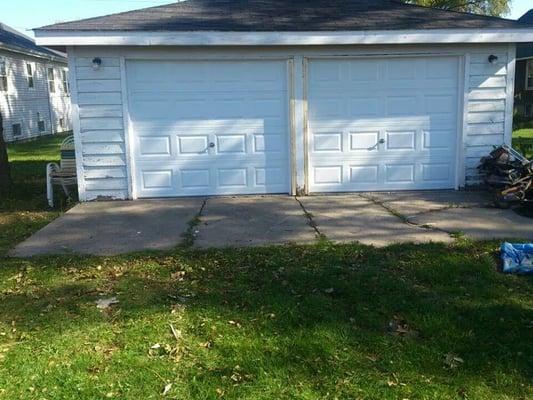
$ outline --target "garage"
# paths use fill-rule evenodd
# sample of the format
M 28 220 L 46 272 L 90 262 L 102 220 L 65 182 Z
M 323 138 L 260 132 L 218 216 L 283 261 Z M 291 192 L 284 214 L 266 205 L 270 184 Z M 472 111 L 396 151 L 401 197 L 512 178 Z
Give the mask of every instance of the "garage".
M 281 193 L 290 193 L 289 132 L 288 113 L 287 60 L 237 61 L 132 61 L 126 62 L 130 132 L 133 150 L 133 162 L 134 190 L 139 198 L 206 195 Z
M 314 193 L 376 191 L 458 189 L 481 184 L 478 162 L 496 146 L 512 143 L 516 44 L 533 41 L 532 27 L 516 21 L 417 6 L 406 2 L 337 0 L 333 5 L 329 2 L 254 0 L 186 0 L 161 6 L 78 21 L 64 22 L 36 29 L 35 34 L 40 45 L 66 47 L 69 59 L 79 196 L 81 201 L 215 195 L 280 194 L 303 196 Z
M 458 134 L 459 86 L 459 57 L 400 57 L 396 56 L 379 58 L 325 59 L 310 59 L 308 66 L 308 111 L 309 115 L 308 136 L 309 188 L 311 192 L 332 192 L 378 190 L 441 189 L 455 188 Z

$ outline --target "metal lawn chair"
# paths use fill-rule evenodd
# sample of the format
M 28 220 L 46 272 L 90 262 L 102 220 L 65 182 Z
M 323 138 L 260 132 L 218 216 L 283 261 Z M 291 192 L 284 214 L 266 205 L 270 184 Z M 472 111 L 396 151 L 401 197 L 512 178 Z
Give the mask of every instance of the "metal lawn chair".
M 74 138 L 73 136 L 69 136 L 63 140 L 60 149 L 60 164 L 54 163 L 48 163 L 46 167 L 47 193 L 48 206 L 53 207 L 54 203 L 53 194 L 53 185 L 61 185 L 66 196 L 70 198 L 70 193 L 68 187 L 77 184 L 76 163 L 75 155 Z

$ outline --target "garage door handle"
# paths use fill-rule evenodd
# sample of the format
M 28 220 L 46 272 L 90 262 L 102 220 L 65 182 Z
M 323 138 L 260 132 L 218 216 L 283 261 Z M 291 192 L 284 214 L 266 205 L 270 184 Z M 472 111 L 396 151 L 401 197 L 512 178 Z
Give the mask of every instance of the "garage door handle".
M 385 143 L 385 139 L 381 139 L 377 142 L 380 144 L 384 144 Z
M 210 141 L 209 146 L 210 148 L 214 148 L 215 147 L 215 143 L 211 142 Z

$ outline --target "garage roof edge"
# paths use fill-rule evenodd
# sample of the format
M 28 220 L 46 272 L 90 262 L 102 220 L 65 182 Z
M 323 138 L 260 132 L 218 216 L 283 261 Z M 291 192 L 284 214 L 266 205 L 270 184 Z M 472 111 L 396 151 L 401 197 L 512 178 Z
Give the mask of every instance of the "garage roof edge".
M 528 29 L 445 29 L 384 31 L 380 30 L 372 31 L 339 31 L 329 32 L 319 31 L 297 32 L 220 32 L 216 31 L 196 32 L 184 32 L 92 31 L 36 31 L 36 40 L 38 45 L 53 46 L 162 46 L 170 45 L 181 46 L 264 46 L 305 45 L 348 45 L 440 43 L 514 43 L 533 42 L 533 27 Z

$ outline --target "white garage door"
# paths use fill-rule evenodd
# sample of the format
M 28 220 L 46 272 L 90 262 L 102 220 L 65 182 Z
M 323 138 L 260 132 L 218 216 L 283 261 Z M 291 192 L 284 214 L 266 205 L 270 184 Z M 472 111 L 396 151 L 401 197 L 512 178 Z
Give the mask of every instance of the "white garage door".
M 287 111 L 287 64 L 283 61 L 201 61 L 182 62 L 168 61 L 127 61 L 127 72 L 130 115 L 135 168 L 135 189 L 138 197 L 149 197 L 266 193 L 288 193 L 290 188 L 289 141 Z
M 435 57 L 431 58 L 413 57 L 403 58 L 324 60 L 313 60 L 309 62 L 308 102 L 309 122 L 309 184 L 311 192 L 379 190 L 438 189 L 455 187 L 459 70 L 459 59 L 454 57 Z

